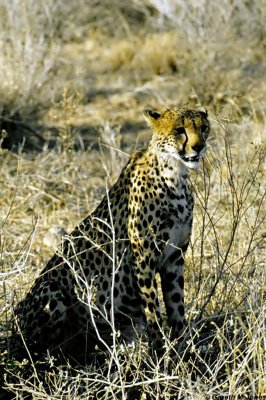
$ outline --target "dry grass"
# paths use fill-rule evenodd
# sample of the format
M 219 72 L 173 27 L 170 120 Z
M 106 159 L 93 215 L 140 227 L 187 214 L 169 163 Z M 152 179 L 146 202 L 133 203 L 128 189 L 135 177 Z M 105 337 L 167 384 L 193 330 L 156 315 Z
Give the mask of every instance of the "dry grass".
M 0 59 L 2 67 L 0 118 L 3 145 L 16 145 L 16 153 L 4 148 L 0 149 L 1 176 L 0 221 L 0 276 L 2 284 L 0 294 L 1 323 L 0 374 L 6 375 L 0 382 L 7 388 L 11 398 L 56 399 L 112 399 L 203 399 L 266 396 L 265 317 L 265 222 L 263 169 L 266 108 L 265 95 L 264 31 L 265 9 L 262 0 L 246 2 L 224 0 L 218 3 L 202 1 L 199 8 L 193 2 L 140 0 L 119 2 L 83 0 L 45 3 L 28 0 L 0 1 Z M 151 359 L 144 342 L 135 348 L 108 350 L 105 361 L 93 360 L 85 367 L 58 365 L 51 357 L 33 364 L 28 356 L 24 361 L 7 358 L 9 323 L 13 305 L 23 296 L 54 251 L 62 233 L 72 230 L 79 221 L 97 206 L 108 185 L 112 184 L 133 148 L 150 137 L 142 118 L 142 109 L 148 106 L 161 107 L 190 99 L 191 103 L 205 105 L 209 110 L 213 131 L 207 158 L 199 171 L 191 175 L 196 201 L 193 235 L 187 258 L 186 281 L 186 306 L 188 329 L 179 350 L 168 342 L 168 351 L 162 360 Z M 29 147 L 37 144 L 39 151 L 29 151 Z M 3 139 L 8 133 L 10 140 Z M 99 146 L 100 141 L 107 145 Z

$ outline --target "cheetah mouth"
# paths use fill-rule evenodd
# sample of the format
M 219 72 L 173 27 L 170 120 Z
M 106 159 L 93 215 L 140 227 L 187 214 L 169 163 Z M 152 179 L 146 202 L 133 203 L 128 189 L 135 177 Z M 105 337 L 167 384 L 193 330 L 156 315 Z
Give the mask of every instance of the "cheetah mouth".
M 190 162 L 194 163 L 192 162 L 198 163 L 200 158 L 199 155 L 195 155 L 197 156 L 189 157 L 184 157 L 183 155 L 182 159 L 186 162 Z

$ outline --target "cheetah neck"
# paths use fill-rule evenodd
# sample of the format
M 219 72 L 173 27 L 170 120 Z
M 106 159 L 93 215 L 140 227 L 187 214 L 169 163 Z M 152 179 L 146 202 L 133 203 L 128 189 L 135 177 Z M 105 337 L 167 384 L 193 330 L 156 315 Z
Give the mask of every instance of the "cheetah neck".
M 169 155 L 169 153 L 163 152 L 159 149 L 154 146 L 150 146 L 147 148 L 146 155 L 148 160 L 153 160 L 152 165 L 157 167 L 159 172 L 159 176 L 164 178 L 165 183 L 170 187 L 174 188 L 178 188 L 181 182 L 185 186 L 188 176 L 188 169 L 181 161 L 174 158 Z

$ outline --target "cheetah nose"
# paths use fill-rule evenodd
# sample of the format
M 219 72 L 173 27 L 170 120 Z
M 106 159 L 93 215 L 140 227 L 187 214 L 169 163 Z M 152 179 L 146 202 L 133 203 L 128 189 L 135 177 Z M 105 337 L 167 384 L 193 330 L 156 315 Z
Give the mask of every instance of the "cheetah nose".
M 204 144 L 197 144 L 193 146 L 192 145 L 192 149 L 196 151 L 198 153 L 199 153 L 203 150 L 204 146 Z

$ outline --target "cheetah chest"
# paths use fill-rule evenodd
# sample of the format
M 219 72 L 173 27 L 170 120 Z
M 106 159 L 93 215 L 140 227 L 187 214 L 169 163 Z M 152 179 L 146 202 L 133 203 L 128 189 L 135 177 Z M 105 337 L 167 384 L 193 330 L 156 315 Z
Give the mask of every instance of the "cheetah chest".
M 192 222 L 193 200 L 190 192 L 183 190 L 171 204 L 171 212 L 169 218 L 171 223 L 170 224 L 171 227 L 168 232 L 169 236 L 168 244 L 166 246 L 164 250 L 163 255 L 165 259 L 169 257 L 177 248 L 182 248 L 187 245 L 189 241 L 191 232 Z

